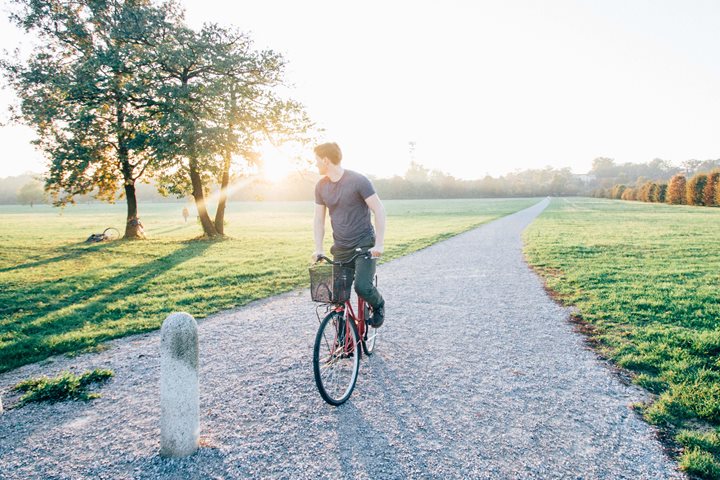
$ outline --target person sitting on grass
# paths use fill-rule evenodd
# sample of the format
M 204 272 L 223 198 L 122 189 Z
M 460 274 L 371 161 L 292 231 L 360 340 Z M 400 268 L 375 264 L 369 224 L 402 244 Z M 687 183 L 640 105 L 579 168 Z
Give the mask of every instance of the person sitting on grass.
M 317 261 L 320 255 L 324 255 L 323 251 L 326 211 L 329 210 L 334 241 L 331 252 L 335 261 L 344 262 L 349 260 L 359 247 L 364 252 L 370 252 L 371 258 L 358 257 L 353 265 L 347 265 L 355 270 L 355 290 L 358 295 L 366 300 L 374 312 L 367 321 L 370 326 L 377 328 L 383 324 L 385 313 L 385 301 L 373 282 L 377 260 L 383 254 L 386 217 L 385 210 L 370 180 L 363 175 L 354 171 L 345 169 L 341 165 L 342 153 L 337 143 L 324 143 L 314 148 L 316 167 L 322 177 L 315 186 L 315 201 L 314 232 L 315 250 L 312 261 Z M 375 229 L 371 224 L 371 211 L 374 217 Z

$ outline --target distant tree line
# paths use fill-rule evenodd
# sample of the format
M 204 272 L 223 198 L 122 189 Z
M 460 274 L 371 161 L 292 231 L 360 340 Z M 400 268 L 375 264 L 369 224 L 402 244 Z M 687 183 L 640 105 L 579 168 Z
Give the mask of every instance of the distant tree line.
M 586 185 L 568 169 L 555 169 L 549 166 L 543 169 L 519 171 L 497 177 L 487 176 L 477 180 L 463 180 L 436 170 L 431 170 L 413 161 L 404 175 L 387 178 L 370 177 L 380 197 L 384 199 L 480 198 L 501 197 L 561 196 L 580 195 L 586 191 Z M 313 200 L 314 187 L 319 177 L 315 172 L 302 171 L 290 176 L 278 183 L 273 183 L 260 179 L 246 178 L 244 187 L 231 194 L 231 198 L 238 200 Z
M 52 198 L 44 189 L 45 185 L 42 174 L 29 173 L 0 179 L 0 204 L 10 204 L 29 205 L 52 204 Z M 136 197 L 139 202 L 183 202 L 192 201 L 191 197 L 178 198 L 174 196 L 167 196 L 160 193 L 156 183 L 151 181 L 147 183 L 140 183 L 136 185 Z M 75 195 L 72 203 L 85 204 L 102 202 L 97 195 L 98 191 L 94 190 L 84 194 Z M 218 185 L 210 185 L 215 189 Z M 123 200 L 119 196 L 116 201 Z
M 487 176 L 477 180 L 462 180 L 436 170 L 431 170 L 413 161 L 404 175 L 387 178 L 370 177 L 381 198 L 388 199 L 474 198 L 552 196 L 582 195 L 586 190 L 586 184 L 568 169 L 556 169 L 549 167 L 543 169 L 519 171 L 497 177 Z M 238 175 L 231 180 L 227 193 L 229 199 L 239 201 L 313 201 L 315 185 L 319 178 L 316 172 L 299 170 L 278 182 L 271 182 L 255 175 Z M 29 204 L 16 195 L 22 185 L 33 181 L 36 187 L 41 184 L 31 176 L 0 178 L 0 203 L 16 203 Z M 158 190 L 158 185 L 151 180 L 146 184 L 137 184 L 137 197 L 145 201 L 169 201 Z M 96 201 L 92 193 L 76 197 L 77 202 Z M 220 186 L 211 184 L 212 189 Z
M 610 198 L 620 198 L 627 187 L 638 194 L 663 199 L 670 179 L 677 174 L 688 176 L 708 170 L 720 169 L 720 160 L 690 160 L 682 162 L 681 166 L 674 166 L 668 161 L 657 158 L 647 163 L 630 163 L 616 164 L 612 158 L 598 158 L 593 163 L 592 169 L 585 175 L 574 175 L 569 168 L 558 169 L 550 167 L 517 171 L 498 177 L 486 176 L 480 179 L 470 180 L 459 179 L 437 170 L 431 170 L 413 161 L 404 175 L 387 178 L 370 177 L 381 198 L 392 199 L 508 197 L 553 196 L 590 196 Z M 298 172 L 279 183 L 273 184 L 260 179 L 245 178 L 247 184 L 233 194 L 232 198 L 236 200 L 309 200 L 313 198 L 313 189 L 318 177 L 315 172 Z
M 686 178 L 687 167 L 700 168 L 710 165 L 720 169 L 720 161 L 708 161 L 688 164 L 684 162 L 682 167 L 674 167 L 668 161 L 654 160 L 646 164 L 635 164 L 629 163 L 617 165 L 610 159 L 599 159 L 594 162 L 593 169 L 586 175 L 575 175 L 568 168 L 558 169 L 550 167 L 517 171 L 498 177 L 486 176 L 480 179 L 470 180 L 459 179 L 437 170 L 431 170 L 418 163 L 412 162 L 405 174 L 386 178 L 370 177 L 381 198 L 392 199 L 472 198 L 559 196 L 589 196 L 613 198 L 653 199 L 665 203 L 669 181 L 675 174 Z M 314 186 L 319 178 L 315 171 L 300 170 L 277 182 L 271 182 L 256 175 L 238 174 L 229 179 L 230 186 L 226 191 L 229 200 L 242 201 L 308 201 L 313 199 Z M 20 200 L 18 193 L 23 184 L 20 180 L 30 181 L 33 177 L 24 176 L 0 179 L 0 203 L 30 203 L 26 200 Z M 153 179 L 137 185 L 137 198 L 147 202 L 176 201 L 183 202 L 193 197 L 167 198 L 161 191 L 160 185 Z M 76 202 L 86 202 L 95 201 L 95 196 L 91 193 L 76 196 Z M 708 176 L 709 182 L 698 181 L 712 189 L 714 177 Z M 217 183 L 208 183 L 208 189 L 217 191 L 221 186 Z M 614 183 L 618 179 L 631 179 L 628 183 Z M 654 176 L 654 181 L 647 180 L 646 174 Z M 30 190 L 37 192 L 37 185 Z M 688 202 L 685 196 L 681 203 Z

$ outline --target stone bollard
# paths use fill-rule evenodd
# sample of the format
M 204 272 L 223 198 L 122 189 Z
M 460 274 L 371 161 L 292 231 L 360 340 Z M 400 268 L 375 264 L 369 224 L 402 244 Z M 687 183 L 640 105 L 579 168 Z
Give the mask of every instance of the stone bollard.
M 192 454 L 197 450 L 199 442 L 199 388 L 198 371 L 199 361 L 197 323 L 193 317 L 186 313 L 172 313 L 164 321 L 161 328 L 161 362 L 160 375 L 161 431 L 160 454 L 166 457 L 182 457 Z

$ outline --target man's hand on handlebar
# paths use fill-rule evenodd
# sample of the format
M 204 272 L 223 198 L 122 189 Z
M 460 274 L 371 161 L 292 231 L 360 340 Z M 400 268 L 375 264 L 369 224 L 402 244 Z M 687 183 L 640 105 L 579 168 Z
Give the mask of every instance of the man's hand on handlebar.
M 321 251 L 319 252 L 314 252 L 311 257 L 311 263 L 317 263 L 324 254 L 325 253 Z
M 384 249 L 383 245 L 376 245 L 369 250 L 369 254 L 370 253 L 372 258 L 378 258 L 382 256 Z

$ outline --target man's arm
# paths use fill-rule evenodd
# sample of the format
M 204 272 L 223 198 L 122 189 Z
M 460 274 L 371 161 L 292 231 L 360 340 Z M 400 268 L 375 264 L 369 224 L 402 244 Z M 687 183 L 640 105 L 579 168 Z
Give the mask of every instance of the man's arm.
M 318 256 L 324 254 L 323 243 L 325 232 L 325 226 L 326 206 L 324 205 L 315 204 L 314 225 L 313 229 L 315 245 L 315 252 L 313 255 L 313 261 L 317 261 Z
M 370 251 L 373 257 L 380 257 L 384 250 L 384 242 L 386 219 L 386 215 L 384 207 L 377 194 L 374 194 L 364 200 L 373 213 L 374 217 L 376 239 L 375 246 Z

